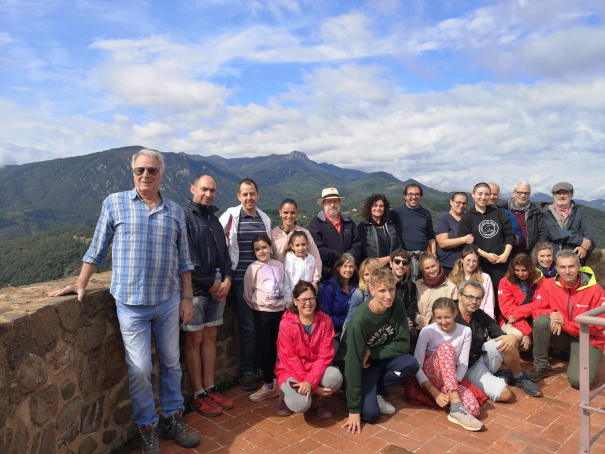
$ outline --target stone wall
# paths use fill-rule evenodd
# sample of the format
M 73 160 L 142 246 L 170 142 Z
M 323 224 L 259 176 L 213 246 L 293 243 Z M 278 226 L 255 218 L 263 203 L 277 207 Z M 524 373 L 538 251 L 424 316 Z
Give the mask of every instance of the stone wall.
M 79 303 L 74 296 L 51 298 L 45 296 L 48 291 L 60 288 L 67 282 L 62 281 L 15 288 L 6 288 L 0 291 L 0 454 L 98 453 L 116 452 L 137 433 L 130 421 L 132 414 L 123 344 L 119 329 L 114 299 L 109 293 L 110 272 L 93 275 L 83 303 Z M 220 327 L 217 344 L 217 385 L 232 382 L 237 378 L 237 367 L 239 360 L 239 333 L 235 305 L 232 299 L 227 305 L 224 325 Z M 184 365 L 182 388 L 187 401 L 192 394 Z M 155 363 L 152 381 L 157 403 L 158 371 Z

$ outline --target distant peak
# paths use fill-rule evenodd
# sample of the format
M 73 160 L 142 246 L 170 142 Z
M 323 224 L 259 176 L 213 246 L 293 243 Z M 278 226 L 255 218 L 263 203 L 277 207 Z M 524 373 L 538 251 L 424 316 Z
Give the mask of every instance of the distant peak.
M 285 156 L 295 159 L 306 160 L 308 161 L 309 159 L 305 153 L 298 151 L 293 151 L 288 154 Z

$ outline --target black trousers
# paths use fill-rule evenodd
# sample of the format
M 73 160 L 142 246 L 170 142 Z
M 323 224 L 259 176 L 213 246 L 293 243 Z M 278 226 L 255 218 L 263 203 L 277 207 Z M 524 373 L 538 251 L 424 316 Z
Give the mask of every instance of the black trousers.
M 267 312 L 254 310 L 254 317 L 255 333 L 261 368 L 263 373 L 265 383 L 272 383 L 275 377 L 274 371 L 277 355 L 277 342 L 280 322 L 284 311 L 274 312 Z
M 496 317 L 500 314 L 498 298 L 498 292 L 499 284 L 501 280 L 505 275 L 508 270 L 510 259 L 506 263 L 500 264 L 493 264 L 487 260 L 481 258 L 480 264 L 482 271 L 490 276 L 493 285 L 495 298 L 495 313 Z

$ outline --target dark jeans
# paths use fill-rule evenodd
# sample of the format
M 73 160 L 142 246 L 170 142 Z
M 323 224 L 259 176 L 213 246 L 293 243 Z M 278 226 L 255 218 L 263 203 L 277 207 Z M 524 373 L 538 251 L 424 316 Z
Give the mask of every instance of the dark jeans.
M 371 424 L 375 423 L 380 417 L 380 411 L 377 401 L 377 394 L 386 395 L 388 390 L 398 385 L 405 383 L 408 379 L 413 378 L 419 369 L 418 363 L 412 355 L 408 354 L 404 354 L 395 358 L 382 360 L 370 360 L 370 367 L 362 371 L 362 388 L 361 393 L 362 403 L 361 418 L 365 421 Z
M 260 354 L 260 362 L 264 380 L 265 383 L 272 383 L 275 377 L 274 372 L 277 355 L 277 342 L 280 322 L 284 311 L 274 312 L 268 312 L 253 310 L 257 347 Z
M 493 264 L 485 259 L 481 259 L 480 264 L 482 271 L 490 276 L 493 286 L 495 298 L 495 313 L 496 317 L 500 313 L 498 299 L 498 292 L 499 284 L 501 280 L 505 275 L 508 270 L 510 259 L 506 263 L 500 264 Z
M 240 347 L 240 360 L 239 373 L 250 372 L 255 373 L 260 368 L 259 355 L 257 348 L 253 310 L 247 304 L 244 300 L 244 287 L 243 282 L 235 282 L 234 284 L 237 303 L 238 315 L 242 331 L 242 335 Z

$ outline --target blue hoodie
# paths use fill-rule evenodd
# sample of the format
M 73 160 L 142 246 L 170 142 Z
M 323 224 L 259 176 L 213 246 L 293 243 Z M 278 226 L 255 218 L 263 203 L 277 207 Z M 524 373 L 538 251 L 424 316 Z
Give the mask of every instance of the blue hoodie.
M 350 287 L 349 294 L 346 294 L 341 287 L 336 276 L 325 282 L 319 294 L 319 299 L 322 306 L 321 310 L 331 318 L 334 328 L 336 334 L 341 333 L 349 308 L 351 297 L 359 285 L 354 282 L 349 282 Z

